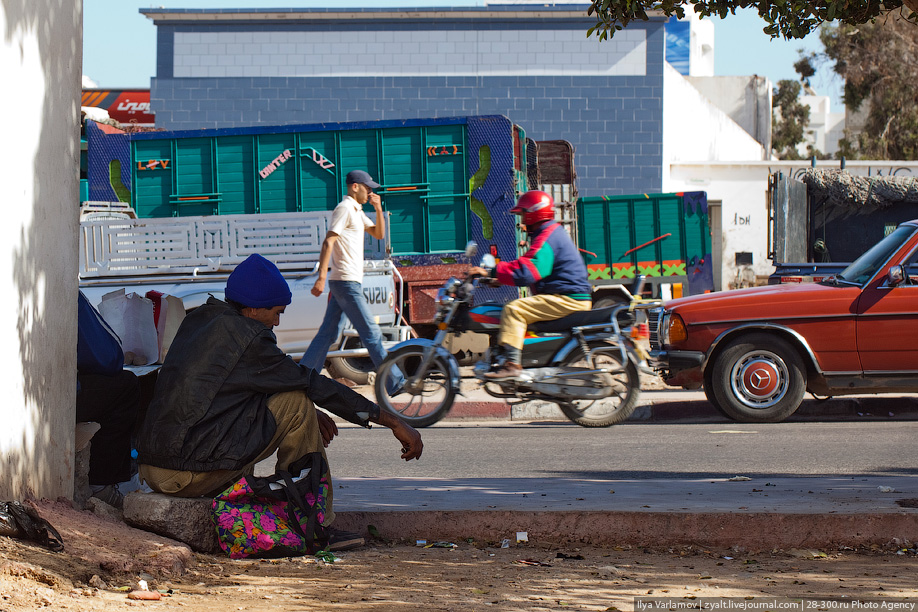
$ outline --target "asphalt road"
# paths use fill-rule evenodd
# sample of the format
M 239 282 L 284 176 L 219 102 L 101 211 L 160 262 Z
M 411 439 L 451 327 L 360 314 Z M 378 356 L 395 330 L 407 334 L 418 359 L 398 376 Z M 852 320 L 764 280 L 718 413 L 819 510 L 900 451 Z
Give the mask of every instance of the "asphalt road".
M 669 479 L 721 478 L 735 475 L 775 477 L 844 475 L 849 476 L 917 475 L 915 444 L 918 421 L 870 422 L 749 424 L 728 423 L 690 424 L 656 424 L 628 423 L 605 429 L 589 429 L 566 423 L 442 423 L 420 430 L 426 446 L 421 460 L 406 463 L 399 458 L 399 444 L 386 428 L 376 427 L 369 431 L 351 426 L 340 427 L 340 435 L 327 450 L 334 477 L 505 478 Z

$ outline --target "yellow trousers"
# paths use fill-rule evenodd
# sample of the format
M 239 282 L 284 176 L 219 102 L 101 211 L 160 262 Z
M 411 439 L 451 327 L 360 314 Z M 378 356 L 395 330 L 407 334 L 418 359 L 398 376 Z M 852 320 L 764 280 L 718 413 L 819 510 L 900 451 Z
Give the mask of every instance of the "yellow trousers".
M 318 424 L 315 406 L 302 390 L 274 394 L 268 400 L 268 406 L 278 426 L 274 436 L 264 451 L 249 464 L 238 470 L 218 470 L 207 472 L 196 472 L 165 469 L 143 464 L 139 466 L 140 476 L 154 491 L 180 497 L 213 497 L 243 476 L 254 473 L 255 464 L 269 457 L 277 450 L 275 471 L 286 470 L 292 462 L 311 452 L 321 452 L 325 457 L 325 450 Z M 333 487 L 330 481 L 324 525 L 330 525 L 334 519 L 333 504 Z
M 588 300 L 576 300 L 566 296 L 545 294 L 516 299 L 505 305 L 502 312 L 501 319 L 499 343 L 521 350 L 528 325 L 536 322 L 554 320 L 573 313 L 590 310 L 592 306 L 592 302 Z

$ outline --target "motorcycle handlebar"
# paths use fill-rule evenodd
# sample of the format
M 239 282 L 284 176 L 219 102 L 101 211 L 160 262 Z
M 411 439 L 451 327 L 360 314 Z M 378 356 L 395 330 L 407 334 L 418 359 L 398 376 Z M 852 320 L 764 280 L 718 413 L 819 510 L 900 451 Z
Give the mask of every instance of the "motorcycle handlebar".
M 478 276 L 477 278 L 479 282 L 479 285 L 486 285 L 490 287 L 497 287 L 501 286 L 500 282 L 496 279 L 491 277 Z
M 480 279 L 484 279 L 484 281 L 479 281 L 486 284 L 497 286 L 500 284 L 498 283 L 495 285 L 496 279 L 490 278 L 490 272 L 486 273 L 488 274 L 472 273 L 470 269 L 465 280 L 468 282 L 472 282 Z M 488 270 L 484 268 L 480 269 Z

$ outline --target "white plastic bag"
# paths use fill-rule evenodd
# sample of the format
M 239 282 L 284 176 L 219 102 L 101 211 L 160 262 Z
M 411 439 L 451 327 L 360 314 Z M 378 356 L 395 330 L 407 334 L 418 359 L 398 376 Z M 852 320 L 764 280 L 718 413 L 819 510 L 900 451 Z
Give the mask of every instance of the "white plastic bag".
M 154 320 L 156 328 L 158 345 L 158 363 L 162 363 L 179 327 L 185 316 L 185 309 L 181 298 L 151 290 L 146 293 L 146 297 L 154 303 Z
M 120 338 L 127 365 L 147 365 L 155 363 L 159 357 L 159 347 L 153 313 L 153 302 L 145 297 L 132 293 L 125 293 L 123 288 L 103 296 L 99 309 L 100 314 Z

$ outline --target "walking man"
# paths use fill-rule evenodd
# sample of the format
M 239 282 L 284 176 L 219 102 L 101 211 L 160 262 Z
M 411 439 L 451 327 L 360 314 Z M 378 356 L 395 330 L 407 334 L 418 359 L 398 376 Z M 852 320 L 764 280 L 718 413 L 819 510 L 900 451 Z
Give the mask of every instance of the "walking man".
M 334 209 L 330 226 L 321 249 L 319 264 L 319 275 L 311 291 L 314 296 L 321 296 L 328 280 L 329 299 L 324 318 L 318 331 L 299 363 L 318 372 L 322 369 L 330 346 L 340 336 L 346 316 L 356 330 L 374 365 L 378 368 L 388 354 L 382 344 L 382 337 L 379 327 L 372 318 L 362 293 L 364 262 L 364 232 L 381 241 L 385 236 L 385 223 L 379 195 L 373 192 L 379 186 L 366 171 L 354 170 L 346 175 L 347 195 Z M 404 380 L 400 373 L 390 379 L 389 395 L 398 394 Z M 376 216 L 376 223 L 364 213 L 362 207 L 368 202 L 373 206 Z M 329 263 L 332 270 L 328 274 Z

